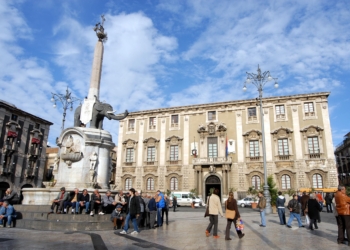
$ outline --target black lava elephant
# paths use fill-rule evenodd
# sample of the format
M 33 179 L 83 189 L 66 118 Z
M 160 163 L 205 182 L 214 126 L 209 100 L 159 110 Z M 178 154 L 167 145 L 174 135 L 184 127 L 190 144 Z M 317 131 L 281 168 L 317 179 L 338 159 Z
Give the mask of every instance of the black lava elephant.
M 121 120 L 127 117 L 129 113 L 128 113 L 127 109 L 123 114 L 117 115 L 115 115 L 113 111 L 113 107 L 109 104 L 100 102 L 97 99 L 93 107 L 92 114 L 92 118 L 90 122 L 90 128 L 101 129 L 103 129 L 103 120 L 106 116 L 110 121 L 112 119 L 117 120 Z M 80 127 L 81 125 L 80 117 L 82 104 L 81 106 L 80 104 L 75 111 L 74 120 L 74 126 L 76 127 Z

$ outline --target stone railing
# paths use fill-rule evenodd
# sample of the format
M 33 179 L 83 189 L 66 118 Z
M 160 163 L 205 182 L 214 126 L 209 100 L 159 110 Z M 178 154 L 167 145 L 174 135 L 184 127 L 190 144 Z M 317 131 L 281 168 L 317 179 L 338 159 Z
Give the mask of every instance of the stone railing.
M 214 165 L 219 164 L 217 165 L 226 164 L 231 164 L 232 162 L 232 158 L 230 157 L 206 157 L 202 158 L 194 158 L 192 161 L 193 165 Z

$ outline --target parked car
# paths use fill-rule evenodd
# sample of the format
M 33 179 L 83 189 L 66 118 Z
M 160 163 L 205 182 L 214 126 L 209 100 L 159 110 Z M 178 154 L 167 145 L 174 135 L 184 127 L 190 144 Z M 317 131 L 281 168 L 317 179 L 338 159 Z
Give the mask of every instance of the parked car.
M 195 207 L 198 207 L 203 206 L 203 202 L 202 198 L 190 196 L 192 195 L 188 192 L 172 192 L 170 196 L 171 204 L 174 196 L 178 197 L 177 198 L 177 206 L 190 206 L 192 205 L 190 204 L 194 202 Z
M 245 197 L 247 198 L 244 198 L 240 200 L 237 201 L 237 205 L 243 207 L 247 206 L 251 206 L 251 203 L 254 202 L 253 198 L 249 197 Z

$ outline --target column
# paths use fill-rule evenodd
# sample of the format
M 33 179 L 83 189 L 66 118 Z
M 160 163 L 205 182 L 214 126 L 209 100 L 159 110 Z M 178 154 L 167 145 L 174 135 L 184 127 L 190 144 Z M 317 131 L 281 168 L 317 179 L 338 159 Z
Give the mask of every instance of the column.
M 269 108 L 267 107 L 265 108 L 263 108 L 264 116 L 264 122 L 265 138 L 266 156 L 266 161 L 272 161 L 272 156 L 271 139 L 271 132 L 270 123 Z
M 303 155 L 302 152 L 303 146 L 301 141 L 300 126 L 299 118 L 298 107 L 299 106 L 295 105 L 291 107 L 292 112 L 293 130 L 294 139 L 295 153 L 296 160 L 301 160 L 303 159 Z M 290 146 L 292 146 L 291 144 Z
M 104 50 L 102 41 L 98 41 L 95 47 L 93 63 L 90 83 L 90 87 L 88 97 L 88 99 L 93 100 L 95 95 L 99 99 L 100 82 L 102 69 L 103 53 Z
M 242 119 L 242 111 L 240 110 L 235 112 L 236 114 L 236 124 L 237 142 L 237 147 L 236 151 L 237 157 L 238 162 L 244 162 L 244 147 L 243 136 Z

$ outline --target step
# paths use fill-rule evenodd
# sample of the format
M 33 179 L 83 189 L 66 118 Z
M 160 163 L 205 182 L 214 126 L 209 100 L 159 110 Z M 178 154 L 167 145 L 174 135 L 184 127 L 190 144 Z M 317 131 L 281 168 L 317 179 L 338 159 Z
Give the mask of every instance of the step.
M 37 220 L 58 221 L 56 220 L 65 221 L 71 221 L 92 222 L 110 222 L 110 214 L 100 215 L 96 215 L 92 216 L 85 214 L 49 214 L 46 212 L 30 212 L 26 211 L 22 212 L 21 211 L 17 211 L 17 215 L 18 219 L 28 219 Z
M 34 220 L 28 219 L 20 219 L 22 220 L 17 220 L 16 225 L 17 228 L 31 229 L 38 230 L 47 230 L 70 231 L 87 231 L 112 230 L 113 228 L 113 223 L 109 221 L 110 222 L 91 222 L 71 221 L 73 222 L 63 221 L 58 220 L 56 221 Z
M 51 208 L 51 206 L 49 205 L 14 205 L 15 210 L 18 211 L 22 212 L 25 211 L 42 212 L 46 212 L 46 213 L 50 212 Z

